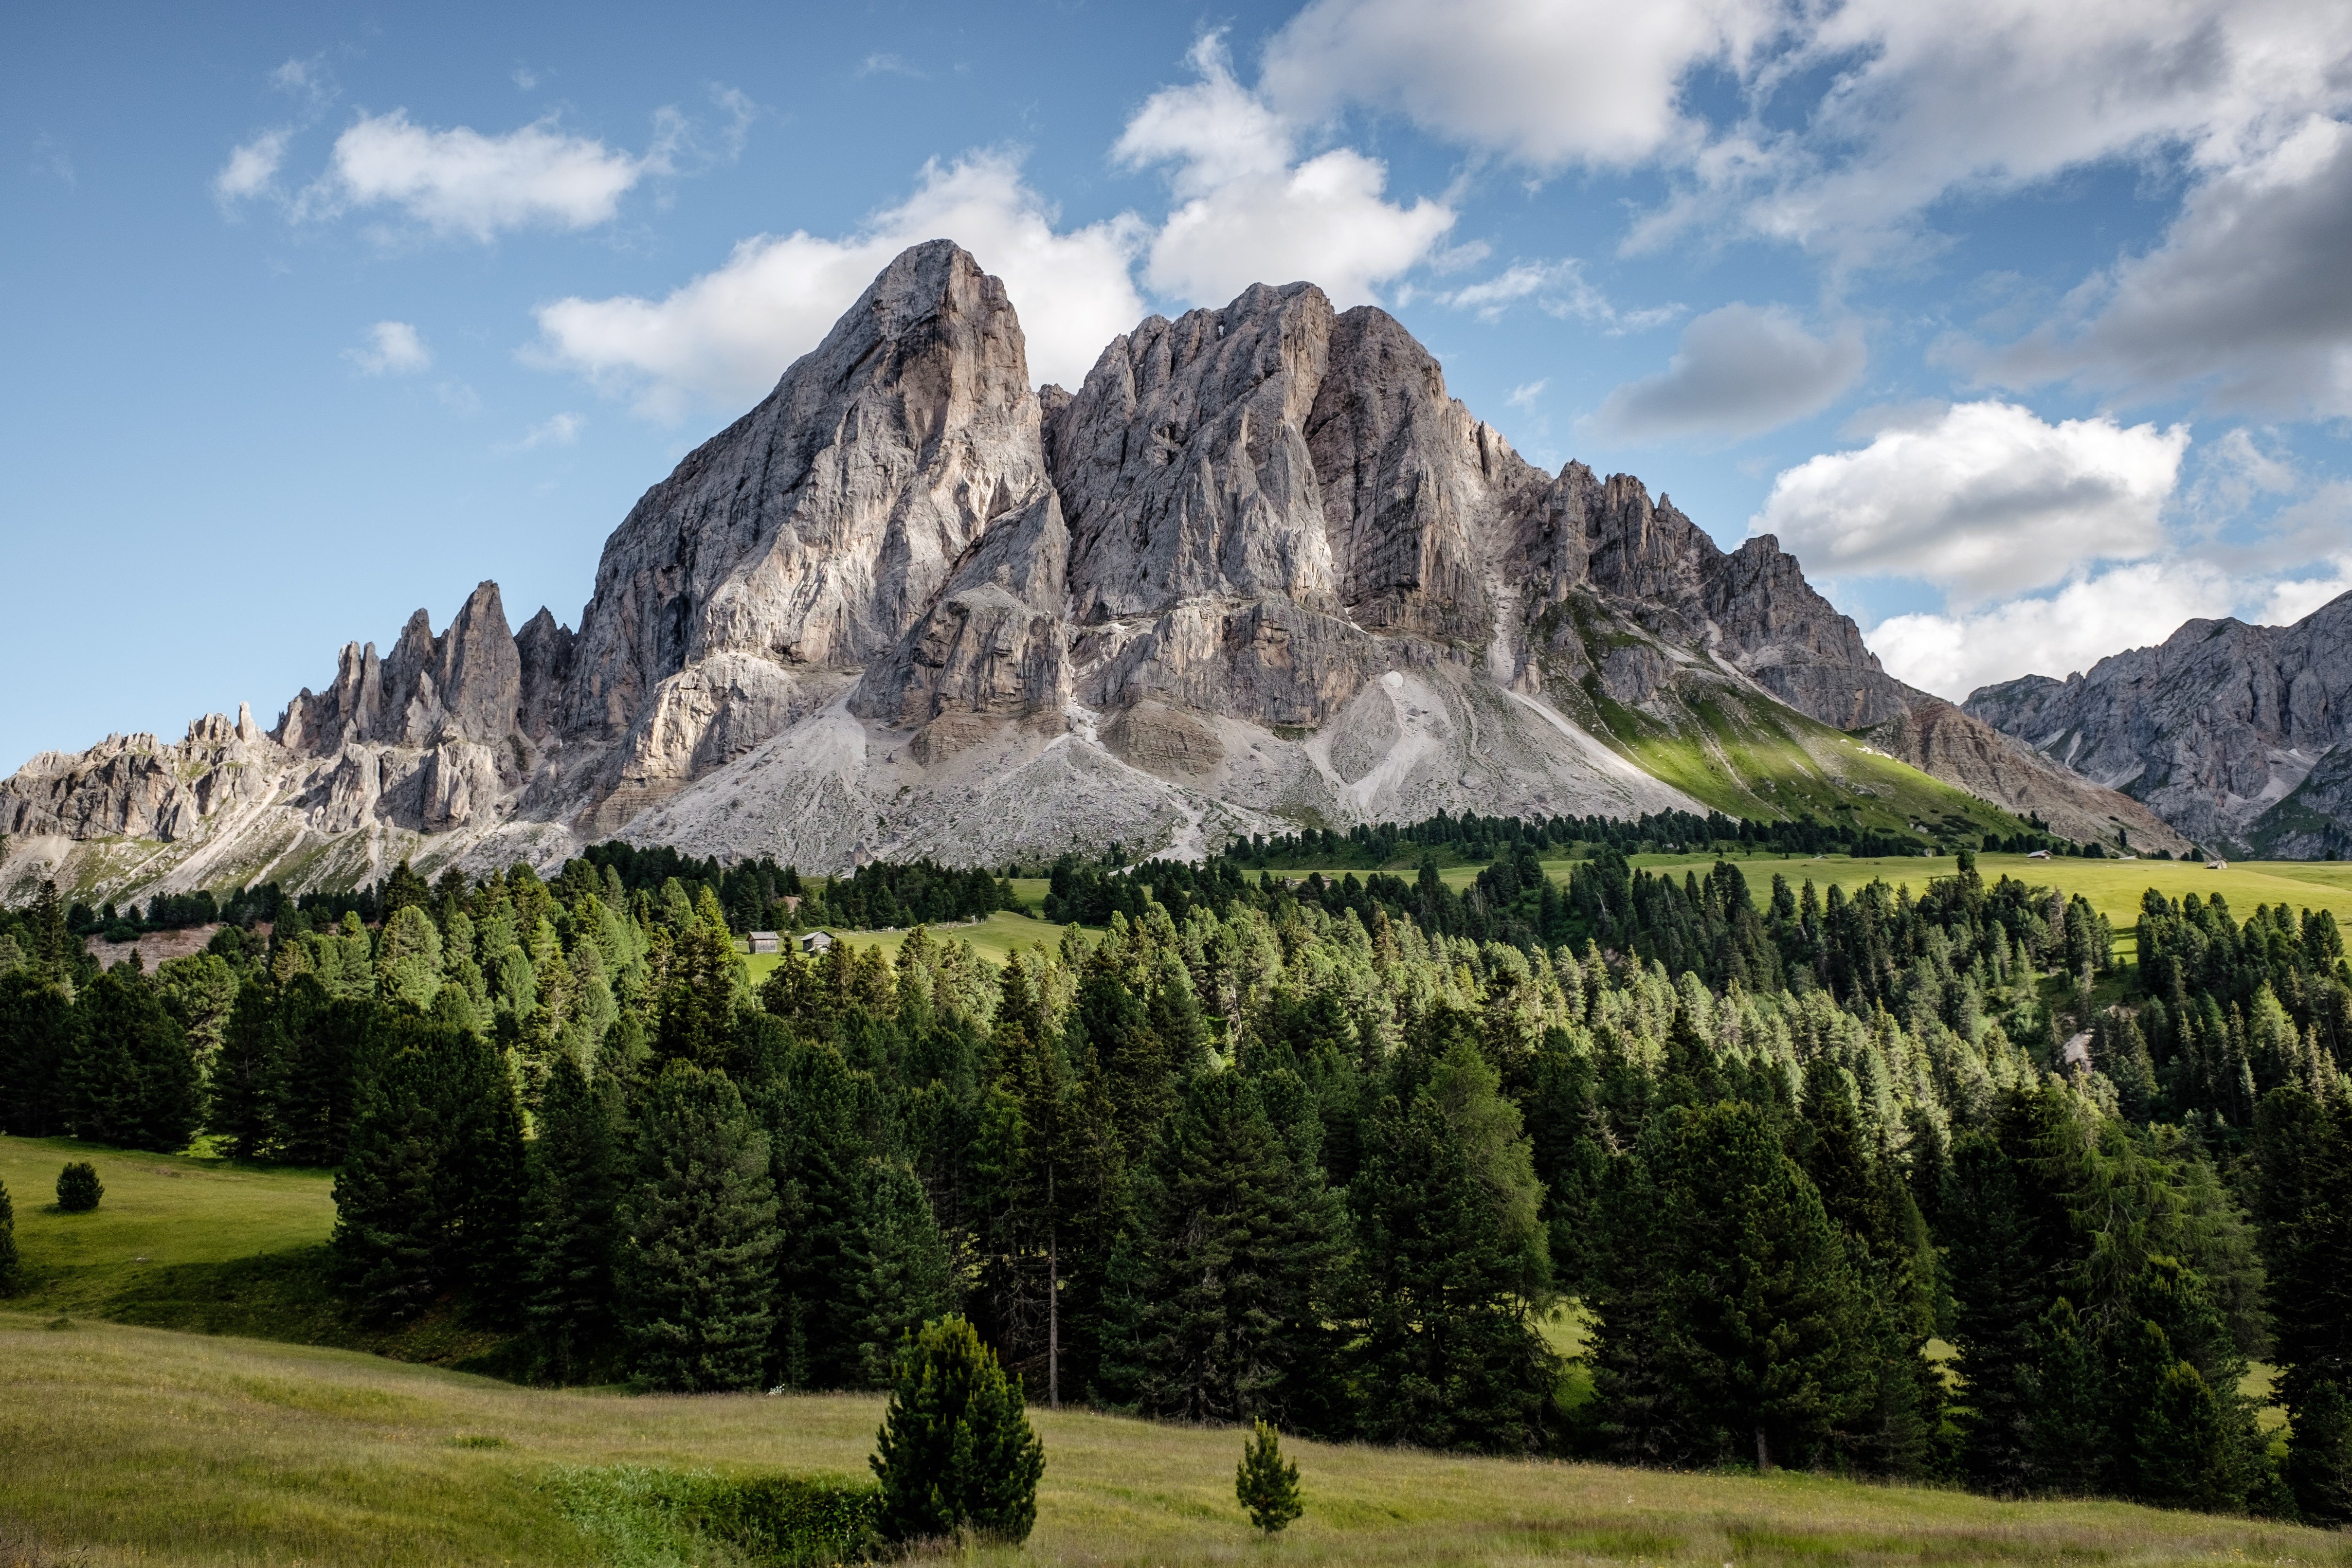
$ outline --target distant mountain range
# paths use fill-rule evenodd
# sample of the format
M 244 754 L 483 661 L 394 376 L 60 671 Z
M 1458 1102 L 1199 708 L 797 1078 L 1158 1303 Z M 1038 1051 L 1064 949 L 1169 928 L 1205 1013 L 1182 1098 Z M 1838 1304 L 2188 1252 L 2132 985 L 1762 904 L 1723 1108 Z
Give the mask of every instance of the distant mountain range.
M 767 398 L 649 490 L 609 538 L 576 632 L 542 609 L 516 632 L 487 581 L 439 634 L 419 610 L 386 653 L 352 643 L 323 691 L 299 693 L 266 734 L 247 713 L 199 719 L 178 743 L 120 734 L 81 754 L 46 753 L 0 785 L 1 890 L 49 875 L 103 898 L 275 879 L 293 887 L 350 885 L 407 856 L 424 869 L 559 860 L 605 836 L 835 871 L 867 855 L 996 863 L 1108 846 L 1195 854 L 1236 834 L 1454 813 L 1619 815 L 1671 808 L 1836 821 L 1952 840 L 2018 830 L 2029 812 L 2068 837 L 2182 852 L 2240 809 L 2200 814 L 2209 774 L 2244 798 L 2278 797 L 2242 825 L 2301 847 L 2337 831 L 2313 718 L 2283 729 L 2267 708 L 2157 765 L 2111 734 L 2184 723 L 2207 663 L 2186 660 L 2165 704 L 2056 706 L 2105 677 L 1994 687 L 1961 708 L 1896 682 L 1769 536 L 1728 552 L 1634 477 L 1537 469 L 1447 394 L 1438 361 L 1381 309 L 1336 310 L 1314 285 L 1255 286 L 1223 308 L 1148 319 L 1109 345 L 1076 392 L 1029 382 L 1022 329 L 1001 284 L 955 245 L 935 240 L 902 253 Z M 2249 667 L 2343 670 L 2326 635 L 2242 629 Z M 2256 782 L 2243 758 L 2263 744 L 2292 758 Z M 2289 839 L 2290 808 L 2331 824 Z
M 2341 744 L 2352 735 L 2352 595 L 2347 593 L 2288 627 L 2252 626 L 2235 620 L 2191 620 L 2158 645 L 2121 653 L 2063 681 L 2038 674 L 1980 688 L 1965 703 L 1967 712 L 2095 781 L 2138 799 L 2198 842 L 2220 851 L 2264 858 L 2315 859 L 2352 853 L 2352 747 Z

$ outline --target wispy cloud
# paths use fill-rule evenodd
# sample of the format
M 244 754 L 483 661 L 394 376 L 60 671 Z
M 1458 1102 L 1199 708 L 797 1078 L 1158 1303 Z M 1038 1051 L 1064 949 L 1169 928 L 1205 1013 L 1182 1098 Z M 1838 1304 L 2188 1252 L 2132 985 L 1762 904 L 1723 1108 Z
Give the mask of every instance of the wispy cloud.
M 365 346 L 346 350 L 344 356 L 369 375 L 417 373 L 432 366 L 434 356 L 412 324 L 395 320 L 378 321 L 370 329 Z
M 35 139 L 28 170 L 33 173 L 57 179 L 69 190 L 78 188 L 78 172 L 70 157 L 60 141 L 51 134 L 44 133 Z
M 909 63 L 897 53 L 877 52 L 866 56 L 855 72 L 856 77 L 865 78 L 881 75 L 894 75 L 917 79 L 928 79 L 928 74 Z
M 1580 260 L 1570 257 L 1550 262 L 1516 262 L 1494 277 L 1430 296 L 1437 302 L 1453 308 L 1469 310 L 1488 323 L 1499 320 L 1514 306 L 1527 301 L 1556 319 L 1600 323 L 1612 337 L 1648 329 L 1675 319 L 1685 308 L 1680 303 L 1625 311 L 1616 307 L 1603 291 L 1584 277 Z
M 514 452 L 527 452 L 545 446 L 568 446 L 576 443 L 579 434 L 585 423 L 583 416 L 569 412 L 561 412 L 532 426 L 517 441 L 503 449 Z

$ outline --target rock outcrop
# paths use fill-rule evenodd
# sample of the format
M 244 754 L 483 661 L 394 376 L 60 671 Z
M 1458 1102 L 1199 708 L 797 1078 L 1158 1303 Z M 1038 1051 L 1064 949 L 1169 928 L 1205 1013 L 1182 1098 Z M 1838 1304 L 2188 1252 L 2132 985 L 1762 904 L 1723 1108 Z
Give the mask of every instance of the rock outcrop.
M 2189 621 L 2160 644 L 2116 654 L 2062 680 L 2038 674 L 1980 688 L 1965 704 L 1968 713 L 2032 747 L 2090 782 L 2136 798 L 2190 838 L 2214 849 L 2298 858 L 2352 852 L 2352 759 L 2343 743 L 2352 736 L 2352 595 L 2347 593 L 2289 627 L 2253 626 L 2233 619 Z
M 649 489 L 607 541 L 576 634 L 543 609 L 512 632 L 494 584 L 481 584 L 442 633 L 418 611 L 385 653 L 354 642 L 322 692 L 302 691 L 267 737 L 250 720 L 205 719 L 176 747 L 120 736 L 79 757 L 44 756 L 0 787 L 11 883 L 38 865 L 114 893 L 282 876 L 309 886 L 356 881 L 404 854 L 425 867 L 553 861 L 613 833 L 727 856 L 762 852 L 823 871 L 875 852 L 999 862 L 1118 843 L 1194 854 L 1236 833 L 1451 812 L 1613 814 L 1664 810 L 1890 811 L 1885 762 L 1855 730 L 2006 809 L 2074 811 L 2099 832 L 2138 810 L 1885 674 L 1860 638 L 1769 537 L 1728 552 L 1632 476 L 1538 469 L 1448 394 L 1440 365 L 1392 317 L 1370 307 L 1338 312 L 1312 284 L 1252 287 L 1226 307 L 1148 319 L 1109 344 L 1077 391 L 1030 387 L 1023 331 L 1001 284 L 955 245 L 935 240 L 901 254 L 771 394 Z M 2010 820 L 1907 774 L 1948 832 Z

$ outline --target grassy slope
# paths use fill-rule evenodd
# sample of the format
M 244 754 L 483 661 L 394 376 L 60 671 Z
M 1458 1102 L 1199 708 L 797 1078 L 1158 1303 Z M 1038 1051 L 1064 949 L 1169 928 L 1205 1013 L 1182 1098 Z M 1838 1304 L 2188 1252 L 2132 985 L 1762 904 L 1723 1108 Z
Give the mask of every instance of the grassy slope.
M 1960 834 L 2016 833 L 2026 826 L 2017 816 L 1870 747 L 1854 737 L 1727 681 L 1687 675 L 1657 699 L 1670 718 L 1615 703 L 1594 682 L 1562 696 L 1580 721 L 1647 771 L 1730 816 L 1759 820 L 1792 819 L 1808 813 L 1821 821 L 1904 832 L 1915 822 Z
M 2152 885 L 2174 899 L 2192 891 L 2205 897 L 2220 893 L 2241 921 L 2259 904 L 2328 909 L 2341 921 L 2352 920 L 2352 863 L 2233 862 L 2227 871 L 2209 871 L 2197 862 L 2152 861 L 2092 861 L 2062 856 L 2041 862 L 2016 855 L 1979 854 L 1979 870 L 1989 881 L 2003 875 L 2082 895 L 2121 929 L 2137 921 L 2142 892 Z M 1828 857 L 1783 861 L 1760 855 L 1738 862 L 1759 900 L 1769 897 L 1772 874 L 1781 873 L 1796 886 L 1809 877 L 1824 889 L 1832 882 L 1850 890 L 1876 878 L 1921 889 L 1930 877 L 1953 875 L 1957 864 L 1951 857 L 1873 860 Z M 1644 865 L 1705 868 L 1711 857 L 1636 856 Z
M 882 1406 L 871 1396 L 668 1398 L 534 1390 L 344 1353 L 100 1325 L 58 1333 L 22 1314 L 0 1316 L 0 1512 L 97 1565 L 287 1562 L 556 1563 L 595 1561 L 590 1542 L 562 1517 L 552 1485 L 560 1467 L 627 1465 L 863 1473 Z M 2041 1562 L 2055 1560 L 2352 1562 L 2352 1538 L 2240 1521 L 2164 1513 L 2113 1503 L 2009 1503 L 1933 1490 L 1871 1487 L 1810 1476 L 1686 1475 L 1295 1443 L 1308 1512 L 1276 1543 L 1255 1542 L 1232 1495 L 1237 1432 L 1034 1411 L 1048 1458 L 1035 1534 L 1024 1552 L 982 1552 L 976 1561 L 1051 1563 L 1673 1562 L 1758 1563 Z
M 0 1174 L 14 1201 L 17 1244 L 27 1278 L 8 1308 L 47 1318 L 101 1318 L 155 1326 L 366 1350 L 408 1361 L 456 1364 L 495 1353 L 508 1338 L 438 1313 L 391 1333 L 349 1318 L 332 1290 L 324 1247 L 335 1218 L 330 1172 L 235 1166 L 218 1159 L 123 1151 L 67 1140 L 0 1137 Z M 89 1159 L 106 1190 L 99 1209 L 85 1215 L 61 1215 L 53 1205 L 58 1169 L 69 1159 Z

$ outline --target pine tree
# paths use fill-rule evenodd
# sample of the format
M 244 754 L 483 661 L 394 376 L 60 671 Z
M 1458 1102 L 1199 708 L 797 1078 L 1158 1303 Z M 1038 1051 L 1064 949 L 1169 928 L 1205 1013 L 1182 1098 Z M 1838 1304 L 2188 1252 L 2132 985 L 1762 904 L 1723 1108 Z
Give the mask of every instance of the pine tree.
M 72 1053 L 73 1013 L 68 994 L 56 980 L 38 969 L 22 968 L 0 976 L 0 1130 L 18 1136 L 37 1137 L 60 1135 L 68 1126 L 66 1069 Z
M 4 1182 L 0 1182 L 0 1298 L 14 1293 L 21 1280 L 21 1264 L 15 1236 L 15 1220 L 13 1205 Z
M 384 1000 L 404 1002 L 422 1010 L 431 1006 L 443 983 L 443 945 L 441 936 L 425 911 L 421 899 L 387 913 L 379 936 L 376 962 L 377 995 Z
M 612 1339 L 615 1209 L 623 1170 L 619 1098 L 607 1078 L 592 1084 L 569 1057 L 556 1061 L 529 1155 L 530 1182 L 524 1235 L 526 1314 L 541 1364 L 557 1382 L 573 1382 Z
M 1246 1440 L 1236 1474 L 1236 1497 L 1256 1528 L 1270 1538 L 1304 1513 L 1297 1465 L 1283 1460 L 1276 1429 L 1258 1418 L 1252 1437 Z
M 102 1198 L 103 1186 L 93 1166 L 89 1161 L 68 1162 L 61 1169 L 56 1186 L 57 1207 L 64 1213 L 81 1213 L 95 1210 Z
M 445 1135 L 435 1061 L 424 1051 L 412 1048 L 391 1053 L 374 1075 L 333 1188 L 338 1218 L 331 1242 L 342 1291 L 367 1318 L 388 1324 L 410 1321 L 429 1308 L 444 1289 L 446 1248 L 438 1169 Z
M 333 998 L 316 977 L 302 973 L 286 982 L 276 999 L 275 1016 L 284 1037 L 284 1051 L 274 1077 L 270 1122 L 276 1157 L 294 1165 L 320 1167 L 341 1166 L 350 1147 L 367 1082 L 385 1048 L 380 1011 L 371 1001 Z
M 856 1237 L 847 1250 L 847 1260 L 855 1270 L 855 1347 L 860 1384 L 871 1387 L 887 1387 L 898 1342 L 926 1322 L 947 1313 L 953 1306 L 952 1259 L 919 1180 L 906 1161 L 867 1159 Z
M 264 987 L 248 979 L 238 990 L 213 1069 L 208 1120 L 211 1130 L 230 1139 L 233 1159 L 255 1161 L 277 1143 L 276 1110 L 289 1049 L 270 995 Z
M 1858 1118 L 1846 1072 L 1818 1058 L 1808 1071 L 1799 1160 L 1831 1219 L 1846 1234 L 1850 1261 L 1866 1293 L 1864 1336 L 1872 1389 L 1870 1406 L 1838 1442 L 1851 1457 L 1875 1473 L 1914 1475 L 1926 1471 L 1943 1414 L 1942 1382 L 1924 1354 L 1935 1329 L 1933 1301 L 1934 1254 L 1923 1221 L 1893 1158 L 1872 1146 Z
M 668 964 L 658 998 L 652 1047 L 656 1064 L 679 1060 L 709 1069 L 722 1066 L 731 1042 L 742 965 L 714 903 L 709 910 L 694 915 L 673 935 Z M 706 903 L 711 897 L 707 887 L 701 891 Z
M 481 1321 L 503 1326 L 520 1321 L 524 1284 L 522 1235 L 529 1183 L 522 1110 L 512 1076 L 496 1047 L 478 1034 L 419 1022 L 411 1028 L 430 1041 L 443 1066 L 436 1077 L 445 1136 L 439 1180 L 439 1206 L 448 1230 L 447 1276 L 466 1289 L 469 1311 Z
M 623 1333 L 632 1375 L 649 1387 L 679 1392 L 740 1390 L 758 1385 L 774 1317 L 768 1298 L 772 1278 L 777 1204 L 769 1173 L 769 1145 L 726 1076 L 676 1060 L 650 1082 L 637 1119 L 631 1184 L 617 1212 L 622 1239 L 616 1270 Z
M 856 1331 L 858 1268 L 849 1258 L 859 1213 L 860 1175 L 868 1152 L 857 1113 L 862 1082 L 834 1043 L 784 1035 L 778 1056 L 752 1083 L 748 1101 L 767 1134 L 780 1242 L 775 1254 L 773 1342 L 769 1358 L 780 1383 L 797 1387 L 839 1387 L 864 1383 Z
M 1393 1092 L 1383 1097 L 1366 1128 L 1363 1165 L 1349 1194 L 1356 1218 L 1359 1310 L 1365 1327 L 1357 1354 L 1364 1401 L 1360 1419 L 1367 1437 L 1438 1448 L 1512 1451 L 1534 1446 L 1557 1378 L 1557 1364 L 1530 1318 L 1549 1295 L 1549 1260 L 1539 1211 L 1541 1195 L 1516 1109 L 1496 1092 L 1499 1078 L 1469 1044 L 1456 1044 L 1406 1101 Z
M 2103 1446 L 2112 1458 L 2114 1490 L 2156 1505 L 2212 1512 L 2241 1511 L 2264 1464 L 2252 1404 L 2236 1394 L 2246 1369 L 2196 1274 L 2171 1259 L 2157 1258 L 2141 1271 L 2110 1328 L 2108 1383 L 2114 1406 L 2113 1427 Z
M 1663 1277 L 1651 1320 L 1635 1319 L 1614 1306 L 1597 1330 L 1603 1362 L 1648 1368 L 1655 1406 L 1647 1416 L 1651 1437 L 1671 1463 L 1719 1463 L 1751 1458 L 1759 1469 L 1813 1461 L 1871 1403 L 1874 1394 L 1867 1319 L 1847 1250 L 1811 1184 L 1783 1151 L 1768 1115 L 1751 1103 L 1726 1102 L 1705 1107 L 1669 1106 L 1645 1128 L 1640 1148 L 1654 1213 L 1645 1229 L 1659 1251 L 1646 1264 Z M 1620 1256 L 1612 1266 L 1622 1272 L 1643 1262 Z
M 1141 1261 L 1117 1355 L 1129 1372 L 1135 1401 L 1147 1413 L 1188 1421 L 1228 1421 L 1271 1413 L 1294 1421 L 1325 1402 L 1318 1385 L 1335 1348 L 1328 1322 L 1343 1244 L 1345 1215 L 1315 1170 L 1303 1173 L 1267 1118 L 1255 1086 L 1237 1071 L 1196 1075 L 1160 1131 L 1139 1189 L 1138 1247 Z
M 414 871 L 406 859 L 403 859 L 387 876 L 379 894 L 378 917 L 387 930 L 401 911 L 410 908 L 426 909 L 433 902 L 432 890 L 420 875 Z
M 2291 1433 L 2285 1473 L 2298 1509 L 2311 1522 L 2352 1524 L 2352 1115 L 2340 1096 L 2323 1103 L 2297 1084 L 2276 1089 L 2262 1102 L 2256 1123 L 2257 1206 L 2274 1330 L 2278 1398 L 2288 1413 Z
M 120 967 L 99 976 L 77 998 L 71 1058 L 66 1071 L 68 1123 L 78 1136 L 92 1141 L 172 1154 L 184 1147 L 203 1123 L 201 1076 L 184 1035 L 147 980 Z
M 890 1397 L 871 1464 L 880 1484 L 882 1529 L 892 1541 L 909 1542 L 969 1534 L 1010 1543 L 1025 1541 L 1035 1521 L 1035 1490 L 1045 1465 L 1041 1444 L 1029 1427 L 1018 1383 L 1006 1377 L 994 1352 L 982 1343 L 968 1320 L 954 1315 L 928 1325 L 903 1343 L 895 1361 Z
M 1940 1209 L 1956 1315 L 1952 1336 L 1966 1383 L 1965 1407 L 1958 1413 L 1964 1436 L 1961 1461 L 1969 1477 L 1979 1489 L 2010 1496 L 2042 1490 L 2035 1428 L 2040 1354 L 2039 1326 L 2075 1268 L 2071 1218 L 2052 1183 L 2043 1151 L 2053 1119 L 2065 1114 L 2063 1103 L 2014 1093 L 2001 1105 L 1992 1129 L 1964 1132 L 1954 1144 L 1950 1177 Z
M 1048 1404 L 1058 1405 L 1060 1391 L 1060 1249 L 1065 1154 L 1069 1144 L 1063 1123 L 1070 1097 L 1066 1064 L 1054 1041 L 1033 1038 L 1022 1024 L 1004 1016 L 1028 1010 L 1026 988 L 1018 963 L 1005 966 L 1004 999 L 992 1044 L 992 1071 L 981 1105 L 974 1151 L 986 1259 L 983 1280 L 994 1331 L 1016 1358 L 1040 1360 L 1045 1369 Z

